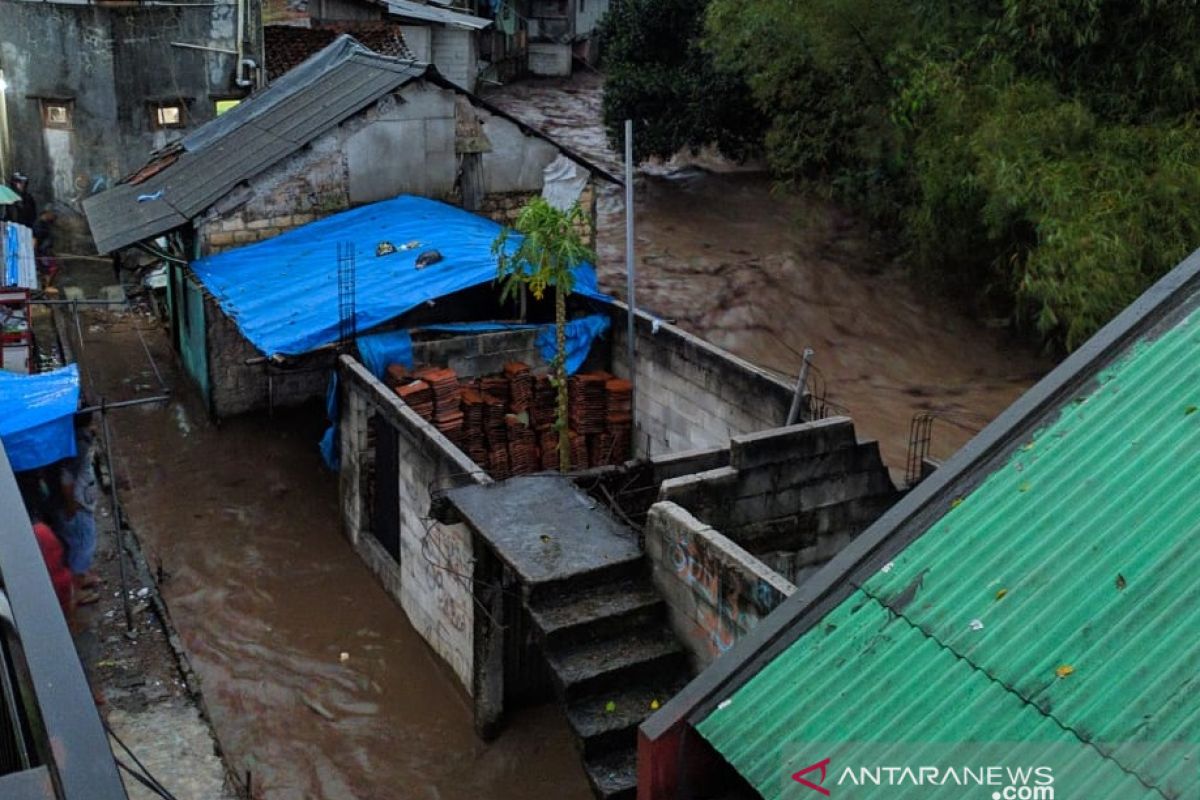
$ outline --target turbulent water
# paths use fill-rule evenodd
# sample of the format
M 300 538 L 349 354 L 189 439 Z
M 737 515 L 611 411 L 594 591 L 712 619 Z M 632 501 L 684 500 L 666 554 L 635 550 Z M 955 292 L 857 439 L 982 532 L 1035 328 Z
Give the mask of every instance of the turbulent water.
M 814 349 L 818 383 L 824 384 L 828 399 L 851 415 L 861 436 L 879 438 L 886 461 L 895 469 L 904 465 L 912 416 L 929 410 L 942 415 L 934 429 L 933 456 L 946 457 L 1010 403 L 1049 366 L 1027 349 L 955 310 L 938 298 L 923 296 L 897 267 L 879 256 L 867 232 L 852 217 L 828 202 L 777 193 L 764 173 L 730 165 L 711 153 L 641 167 L 635 181 L 637 304 L 764 367 L 794 378 L 805 346 Z M 494 91 L 487 99 L 566 143 L 607 170 L 621 175 L 623 169 L 599 125 L 602 82 L 594 73 L 566 81 L 522 83 Z M 610 186 L 600 193 L 599 274 L 603 288 L 623 298 L 625 290 L 623 190 Z

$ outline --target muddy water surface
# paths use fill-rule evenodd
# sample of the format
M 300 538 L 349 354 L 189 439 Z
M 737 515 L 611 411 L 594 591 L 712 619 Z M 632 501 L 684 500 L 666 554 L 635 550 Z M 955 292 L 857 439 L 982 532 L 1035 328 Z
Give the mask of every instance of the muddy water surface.
M 639 170 L 636 181 L 637 303 L 768 369 L 795 377 L 804 347 L 814 348 L 816 367 L 831 400 L 849 411 L 862 435 L 879 438 L 885 458 L 894 469 L 903 466 L 911 417 L 920 411 L 936 411 L 948 419 L 935 424 L 934 455 L 945 458 L 1009 404 L 1051 366 L 1048 362 L 934 297 L 923 296 L 897 266 L 879 257 L 866 231 L 851 217 L 828 202 L 773 193 L 770 180 L 761 172 L 735 168 L 709 153 L 664 164 L 649 164 Z M 599 126 L 602 83 L 594 73 L 566 82 L 547 81 L 506 86 L 488 95 L 493 102 L 560 139 L 615 174 L 623 170 Z M 602 286 L 617 296 L 625 296 L 623 196 L 620 189 L 609 188 L 600 193 L 599 273 Z
M 470 710 L 461 691 L 338 532 L 336 478 L 320 466 L 315 446 L 320 430 L 320 415 L 246 416 L 214 428 L 185 389 L 170 405 L 129 408 L 111 414 L 118 470 L 128 514 L 153 562 L 158 559 L 167 577 L 161 589 L 197 671 L 218 736 L 235 771 L 251 771 L 256 797 L 279 799 L 408 798 L 438 800 L 557 798 L 580 800 L 591 797 L 564 721 L 555 709 L 536 709 L 517 717 L 496 743 L 484 745 L 473 734 Z M 128 320 L 93 326 L 86 335 L 85 378 L 110 400 L 152 394 L 158 389 Z M 172 384 L 183 388 L 161 337 L 147 330 L 149 342 Z

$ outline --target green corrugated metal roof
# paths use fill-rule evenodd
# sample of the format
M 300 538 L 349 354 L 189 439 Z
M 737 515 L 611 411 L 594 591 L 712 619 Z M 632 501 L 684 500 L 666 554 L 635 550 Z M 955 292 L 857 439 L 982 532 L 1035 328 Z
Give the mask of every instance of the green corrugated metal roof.
M 967 496 L 955 501 L 928 530 L 700 723 L 697 729 L 766 797 L 786 796 L 781 749 L 787 742 L 1077 741 L 1089 743 L 1082 758 L 1095 760 L 1097 774 L 1112 773 L 1087 798 L 1200 796 L 1198 765 L 1136 743 L 1200 742 L 1200 693 L 1192 686 L 1200 671 L 1200 352 L 1200 321 L 1181 322 L 1153 341 L 1143 341 L 1099 375 L 1090 393 L 1071 402 Z M 1074 671 L 1064 678 L 1055 671 L 1066 664 Z

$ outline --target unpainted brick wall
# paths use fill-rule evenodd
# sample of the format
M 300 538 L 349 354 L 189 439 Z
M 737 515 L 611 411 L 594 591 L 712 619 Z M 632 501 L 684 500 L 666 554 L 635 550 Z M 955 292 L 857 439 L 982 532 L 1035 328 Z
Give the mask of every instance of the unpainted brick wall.
M 262 354 L 250 343 L 212 297 L 205 295 L 205 313 L 211 410 L 218 419 L 274 405 L 278 407 L 298 405 L 323 395 L 328 385 L 331 369 L 318 367 L 319 362 L 292 370 L 282 370 L 262 364 L 246 365 L 247 359 L 261 358 Z
M 745 550 L 675 503 L 659 502 L 651 507 L 645 529 L 646 552 L 651 564 L 653 581 L 667 603 L 669 619 L 678 638 L 688 648 L 695 672 L 701 671 L 748 633 L 794 590 L 794 586 Z
M 637 456 L 651 456 L 688 450 L 726 446 L 730 437 L 773 428 L 785 422 L 793 389 L 755 366 L 665 321 L 656 325 L 652 317 L 640 312 L 636 319 L 636 427 L 634 443 Z M 613 371 L 624 378 L 629 376 L 627 349 L 627 319 L 624 305 L 618 305 L 613 316 Z
M 746 549 L 796 585 L 841 550 L 899 498 L 875 441 L 858 441 L 851 419 L 832 418 L 731 438 L 728 465 L 668 479 L 661 484 L 659 499 L 675 502 Z
M 358 363 L 345 356 L 340 363 L 341 384 L 340 441 L 340 497 L 344 533 L 423 638 L 450 667 L 469 696 L 473 691 L 474 613 L 472 580 L 474 555 L 472 535 L 465 524 L 448 525 L 430 520 L 431 488 L 447 488 L 467 482 L 490 483 L 490 479 L 429 424 L 420 418 Z M 400 540 L 400 559 L 397 563 L 372 534 L 364 500 L 366 465 L 376 457 L 367 440 L 371 417 L 381 413 L 400 435 L 398 451 Z

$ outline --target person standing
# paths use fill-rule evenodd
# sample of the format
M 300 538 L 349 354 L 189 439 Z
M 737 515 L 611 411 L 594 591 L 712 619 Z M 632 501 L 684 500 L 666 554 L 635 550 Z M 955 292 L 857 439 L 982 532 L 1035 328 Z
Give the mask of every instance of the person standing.
M 16 222 L 33 229 L 38 217 L 36 205 L 33 197 L 28 190 L 28 177 L 20 172 L 14 172 L 9 182 L 10 188 L 20 196 L 21 200 L 5 207 L 5 221 Z
M 66 563 L 74 577 L 77 605 L 87 605 L 100 599 L 94 588 L 101 582 L 91 569 L 96 549 L 96 532 L 94 510 L 98 492 L 93 460 L 92 436 L 90 431 L 88 415 L 76 415 L 77 458 L 63 462 L 60 474 L 62 509 L 60 529 L 66 549 Z

